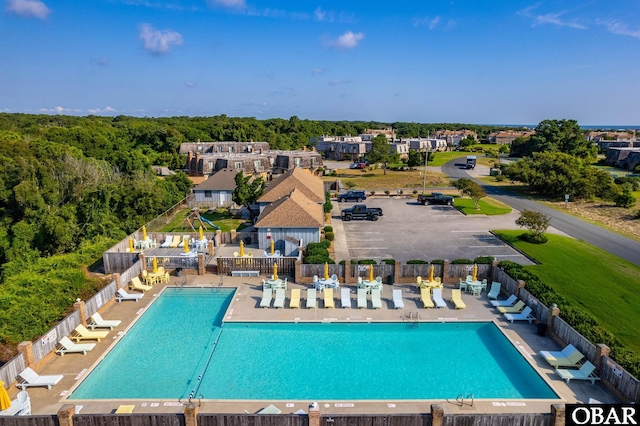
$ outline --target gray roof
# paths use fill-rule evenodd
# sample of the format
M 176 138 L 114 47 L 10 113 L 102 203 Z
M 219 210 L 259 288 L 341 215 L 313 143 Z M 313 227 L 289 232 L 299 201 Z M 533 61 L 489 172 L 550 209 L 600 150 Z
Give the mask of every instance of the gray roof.
M 212 175 L 206 180 L 192 189 L 195 191 L 213 190 L 224 191 L 232 191 L 236 189 L 235 177 L 239 171 L 229 168 L 219 170 L 219 171 Z

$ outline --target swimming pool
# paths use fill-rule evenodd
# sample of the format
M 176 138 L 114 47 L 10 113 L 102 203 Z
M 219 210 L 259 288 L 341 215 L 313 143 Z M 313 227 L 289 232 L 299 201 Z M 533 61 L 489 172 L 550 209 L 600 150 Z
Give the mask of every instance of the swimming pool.
M 309 323 L 226 323 L 222 325 L 223 316 L 233 297 L 233 290 L 167 288 L 128 332 L 78 387 L 72 393 L 69 399 L 107 399 L 124 398 L 171 399 L 188 398 L 190 394 L 206 399 L 301 400 L 453 399 L 460 394 L 473 394 L 476 399 L 554 399 L 558 397 L 493 323 Z

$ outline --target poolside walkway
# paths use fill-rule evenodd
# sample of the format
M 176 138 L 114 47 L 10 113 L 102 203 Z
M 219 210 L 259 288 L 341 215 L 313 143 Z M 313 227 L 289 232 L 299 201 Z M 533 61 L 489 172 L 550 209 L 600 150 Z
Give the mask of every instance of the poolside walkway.
M 201 276 L 187 275 L 179 278 L 171 276 L 171 285 L 218 287 L 222 281 L 222 287 L 238 288 L 234 298 L 224 318 L 225 322 L 272 321 L 292 322 L 319 321 L 344 322 L 392 322 L 413 321 L 419 312 L 419 322 L 494 321 L 561 398 L 557 400 L 476 400 L 473 405 L 466 404 L 461 407 L 453 400 L 390 401 L 386 400 L 364 401 L 318 401 L 322 414 L 428 413 L 432 403 L 444 403 L 448 413 L 549 412 L 551 404 L 585 402 L 592 398 L 607 403 L 619 402 L 598 383 L 593 385 L 587 382 L 564 383 L 537 353 L 541 350 L 560 350 L 551 339 L 537 335 L 535 325 L 524 323 L 509 324 L 489 305 L 485 292 L 480 296 L 462 294 L 467 309 L 456 310 L 448 300 L 452 287 L 446 285 L 443 293 L 448 307 L 441 309 L 423 309 L 415 284 L 385 285 L 382 297 L 382 309 L 361 309 L 356 308 L 356 286 L 351 284 L 352 309 L 340 309 L 339 292 L 335 296 L 335 308 L 326 310 L 320 293 L 316 309 L 306 309 L 306 286 L 289 282 L 285 309 L 259 308 L 262 292 L 262 277 L 229 277 L 209 274 Z M 104 319 L 119 319 L 123 322 L 85 356 L 80 354 L 54 355 L 44 367 L 38 370 L 38 374 L 64 374 L 64 379 L 50 390 L 43 388 L 29 388 L 33 415 L 55 414 L 67 402 L 65 398 L 79 381 L 101 360 L 111 346 L 135 321 L 161 291 L 163 285 L 157 285 L 138 302 L 128 301 L 112 304 L 101 312 Z M 134 413 L 181 413 L 184 408 L 178 400 L 151 400 L 71 401 L 81 413 L 112 413 L 120 404 L 135 404 Z M 284 413 L 292 413 L 300 409 L 306 410 L 312 401 L 238 401 L 202 400 L 199 412 L 224 413 L 254 413 L 270 404 L 277 406 Z M 122 368 L 130 370 L 134 381 L 136 375 L 144 374 L 144 353 L 137 359 L 122 360 Z M 289 295 L 292 288 L 302 288 L 300 309 L 289 309 Z M 405 309 L 395 310 L 391 299 L 392 289 L 402 289 Z M 430 354 L 430 363 L 447 354 Z

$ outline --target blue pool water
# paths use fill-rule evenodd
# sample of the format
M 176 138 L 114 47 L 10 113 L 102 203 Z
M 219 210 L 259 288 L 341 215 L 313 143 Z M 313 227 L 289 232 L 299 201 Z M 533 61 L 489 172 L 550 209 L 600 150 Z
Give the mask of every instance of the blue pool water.
M 188 398 L 189 394 L 206 399 L 286 399 L 290 400 L 441 399 L 471 394 L 476 398 L 523 399 L 556 399 L 556 395 L 493 323 L 422 323 L 417 326 L 404 323 L 226 323 L 222 326 L 223 316 L 233 296 L 233 291 L 204 289 L 178 289 L 168 288 L 71 395 L 71 399 L 147 398 L 169 399 Z

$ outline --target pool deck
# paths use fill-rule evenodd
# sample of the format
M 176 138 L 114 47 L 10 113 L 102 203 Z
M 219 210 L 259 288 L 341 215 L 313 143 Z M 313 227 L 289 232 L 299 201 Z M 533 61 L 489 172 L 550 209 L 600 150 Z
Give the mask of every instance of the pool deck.
M 221 281 L 224 288 L 238 288 L 224 318 L 225 322 L 306 322 L 330 321 L 335 322 L 392 322 L 413 321 L 419 312 L 419 322 L 494 321 L 559 396 L 559 400 L 475 400 L 472 406 L 468 400 L 462 407 L 454 400 L 430 400 L 318 401 L 321 414 L 375 414 L 428 413 L 432 403 L 442 403 L 447 413 L 481 413 L 550 412 L 550 404 L 585 402 L 592 398 L 605 403 L 619 402 L 598 382 L 594 385 L 585 381 L 572 381 L 568 384 L 558 378 L 554 371 L 537 353 L 541 350 L 561 350 L 550 338 L 537 336 L 535 325 L 525 321 L 512 324 L 505 320 L 489 304 L 485 291 L 479 296 L 463 293 L 463 299 L 468 308 L 456 310 L 449 299 L 453 286 L 445 285 L 443 295 L 448 307 L 440 309 L 423 309 L 415 284 L 385 285 L 382 297 L 382 309 L 372 309 L 369 301 L 368 309 L 357 309 L 356 304 L 356 285 L 351 285 L 352 308 L 341 308 L 339 291 L 334 293 L 335 309 L 324 309 L 322 293 L 318 294 L 316 309 L 306 309 L 306 289 L 310 286 L 293 283 L 288 284 L 285 307 L 281 309 L 259 307 L 262 296 L 262 280 L 267 277 L 232 277 L 207 274 L 201 276 L 189 275 L 180 278 L 172 276 L 169 285 L 201 286 L 218 287 Z M 38 370 L 39 374 L 61 374 L 65 377 L 50 390 L 43 388 L 28 388 L 34 415 L 55 414 L 63 404 L 73 403 L 81 414 L 113 413 L 120 404 L 135 404 L 133 413 L 181 413 L 185 408 L 176 400 L 138 400 L 68 401 L 64 398 L 74 387 L 104 356 L 110 347 L 138 318 L 160 292 L 164 285 L 156 285 L 139 302 L 127 301 L 112 304 L 100 312 L 104 319 L 119 319 L 123 322 L 85 356 L 81 354 L 54 355 Z M 284 413 L 292 413 L 300 409 L 307 410 L 311 400 L 245 401 L 201 400 L 200 413 L 255 413 L 270 404 L 277 406 Z M 122 361 L 122 367 L 131 371 L 132 381 L 137 375 L 144 374 L 144 353 L 138 359 Z M 289 309 L 289 295 L 292 288 L 302 288 L 300 309 Z M 396 310 L 391 299 L 392 289 L 402 289 L 405 308 Z M 446 354 L 432 354 L 428 362 L 437 362 L 437 358 Z M 344 376 L 348 369 L 333 372 Z

